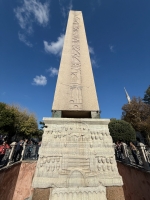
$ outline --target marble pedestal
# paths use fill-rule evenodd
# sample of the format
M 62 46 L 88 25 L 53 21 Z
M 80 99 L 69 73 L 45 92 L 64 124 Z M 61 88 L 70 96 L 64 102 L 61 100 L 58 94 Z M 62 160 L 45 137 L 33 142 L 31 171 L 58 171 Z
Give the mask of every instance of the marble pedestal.
M 61 195 L 66 196 L 65 198 L 69 200 L 74 199 L 87 199 L 86 196 L 90 200 L 98 199 L 101 195 L 103 200 L 107 199 L 106 196 L 106 187 L 115 186 L 122 186 L 122 179 L 118 172 L 114 154 L 114 146 L 109 132 L 108 127 L 109 120 L 103 119 L 92 119 L 58 118 L 44 118 L 45 125 L 47 126 L 44 131 L 41 147 L 39 153 L 39 158 L 35 174 L 33 181 L 33 188 L 51 188 L 50 200 L 57 200 L 62 199 Z

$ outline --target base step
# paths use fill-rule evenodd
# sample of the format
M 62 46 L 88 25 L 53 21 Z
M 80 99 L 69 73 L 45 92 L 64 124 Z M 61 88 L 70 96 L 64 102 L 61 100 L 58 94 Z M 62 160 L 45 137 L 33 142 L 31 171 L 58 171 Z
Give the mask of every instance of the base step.
M 51 192 L 50 199 L 48 200 L 101 200 L 107 200 L 106 195 L 106 188 L 104 186 L 101 186 L 97 187 L 81 187 L 75 188 L 77 187 L 67 188 L 56 188 L 52 189 L 52 194 Z

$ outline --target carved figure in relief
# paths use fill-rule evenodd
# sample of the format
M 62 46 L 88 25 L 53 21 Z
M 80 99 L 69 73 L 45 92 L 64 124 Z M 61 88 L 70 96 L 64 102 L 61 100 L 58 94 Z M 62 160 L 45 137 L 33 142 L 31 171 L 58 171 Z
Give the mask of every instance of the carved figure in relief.
M 79 55 L 80 55 L 80 45 L 75 43 L 74 45 L 74 42 L 71 43 L 73 43 L 72 46 L 72 53 L 75 52 Z M 75 39 L 76 41 L 76 38 Z M 79 40 L 78 39 L 78 41 L 79 41 Z
M 81 89 L 81 87 L 75 86 L 71 86 L 70 89 L 71 93 L 70 91 L 71 95 L 71 98 L 70 103 L 82 103 Z
M 76 70 L 75 72 L 75 70 L 71 72 L 71 83 L 76 83 L 80 84 L 81 82 L 81 75 L 80 70 Z
M 76 48 L 81 46 L 80 45 L 79 37 L 73 37 L 72 40 L 72 46 L 74 46 L 75 44 Z M 80 50 L 79 48 L 78 50 Z
M 78 56 L 75 54 L 73 54 L 72 57 L 72 63 L 74 64 L 78 64 L 79 65 L 80 64 L 80 60 Z
M 72 109 L 81 109 L 82 107 L 82 92 L 80 87 L 77 87 L 82 84 L 81 83 L 81 73 L 80 69 L 81 65 L 80 58 L 80 48 L 79 31 L 79 26 L 80 18 L 76 16 L 74 18 L 73 24 L 72 41 L 72 53 L 71 70 L 71 84 L 73 84 L 77 83 L 78 85 L 78 86 L 74 85 L 70 85 L 70 99 L 69 101 L 71 110 Z M 78 71 L 74 71 L 73 67 L 74 68 L 78 69 L 76 70 Z
M 79 26 L 78 28 L 74 28 L 73 26 L 73 34 L 72 32 L 73 38 L 78 38 L 79 36 Z
M 113 163 L 113 157 L 97 157 L 97 169 L 99 172 L 106 171 L 104 172 L 110 171 L 114 171 L 115 169 Z

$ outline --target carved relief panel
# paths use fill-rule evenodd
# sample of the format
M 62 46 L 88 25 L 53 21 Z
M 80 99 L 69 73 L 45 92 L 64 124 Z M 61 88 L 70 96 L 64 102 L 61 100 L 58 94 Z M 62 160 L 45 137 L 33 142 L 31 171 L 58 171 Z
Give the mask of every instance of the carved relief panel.
M 49 126 L 49 128 L 45 130 L 43 137 L 42 145 L 39 154 L 40 154 L 38 162 L 36 175 L 39 181 L 40 177 L 47 182 L 48 186 L 54 184 L 58 187 L 63 186 L 67 187 L 69 175 L 74 171 L 78 171 L 82 174 L 84 178 L 84 182 L 86 186 L 97 186 L 100 180 L 106 184 L 110 179 L 110 177 L 113 177 L 112 181 L 120 181 L 119 176 L 116 165 L 112 140 L 109 133 L 108 128 L 104 126 L 102 127 L 93 126 L 83 122 L 68 122 L 68 123 L 53 125 Z M 80 181 L 78 179 L 78 177 L 72 176 L 72 182 Z M 61 181 L 57 181 L 61 179 Z
M 82 85 L 81 68 L 80 50 L 80 39 L 79 34 L 80 28 L 79 30 L 80 24 L 80 16 L 76 15 L 75 16 L 73 21 L 72 38 L 72 43 L 71 66 L 70 83 L 70 91 L 69 108 L 73 110 L 81 110 L 82 108 Z

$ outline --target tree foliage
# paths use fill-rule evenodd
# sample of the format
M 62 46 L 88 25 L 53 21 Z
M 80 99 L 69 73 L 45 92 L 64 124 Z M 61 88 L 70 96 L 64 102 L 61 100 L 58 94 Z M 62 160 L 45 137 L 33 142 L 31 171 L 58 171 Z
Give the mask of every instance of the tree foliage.
M 5 135 L 9 135 L 7 136 L 11 138 L 15 135 L 25 136 L 24 137 L 35 135 L 38 133 L 38 126 L 36 118 L 33 113 L 29 113 L 26 109 L 23 109 L 18 106 L 14 105 L 9 105 L 0 102 L 0 134 Z
M 150 132 L 149 121 L 150 123 L 150 105 L 143 102 L 141 98 L 135 98 L 135 97 L 131 100 L 130 104 L 125 104 L 122 108 L 123 112 L 122 115 L 122 119 L 128 122 L 132 125 L 135 130 L 141 132 L 144 136 L 145 137 L 149 140 Z
M 0 103 L 0 134 L 8 134 L 10 131 L 11 129 L 11 132 L 14 132 L 14 128 L 15 118 L 14 113 L 10 112 L 9 106 L 4 103 Z
M 40 128 L 38 131 L 38 136 L 40 140 L 42 140 L 42 136 L 44 132 L 44 130 L 42 129 L 46 128 L 47 128 L 47 127 L 43 121 L 40 121 L 39 123 L 41 127 Z
M 144 103 L 149 104 L 150 106 L 150 85 L 145 92 L 144 98 L 143 99 Z
M 121 140 L 121 141 L 126 142 L 126 143 L 131 141 L 135 141 L 136 137 L 135 131 L 131 125 L 130 123 L 123 121 L 125 120 L 120 120 L 112 119 L 109 124 L 108 126 L 109 128 L 110 134 L 112 137 L 114 142 Z
M 43 121 L 40 121 L 39 124 L 41 125 L 41 129 L 46 128 L 47 128 L 47 127 Z

